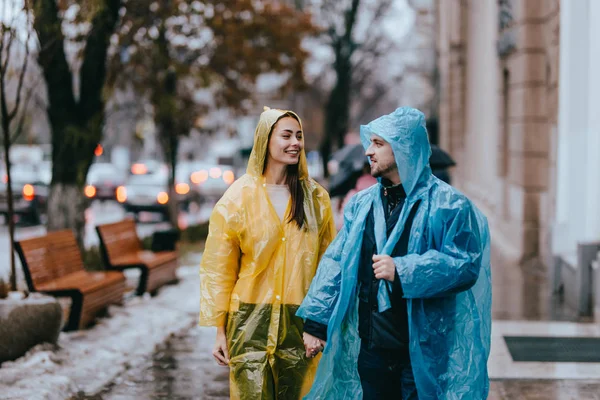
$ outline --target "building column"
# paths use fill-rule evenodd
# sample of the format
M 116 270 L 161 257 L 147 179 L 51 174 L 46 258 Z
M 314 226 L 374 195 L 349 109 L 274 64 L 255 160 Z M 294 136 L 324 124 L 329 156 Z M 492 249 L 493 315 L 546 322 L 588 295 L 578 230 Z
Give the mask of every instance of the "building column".
M 600 34 L 600 25 L 592 21 L 600 21 L 600 3 L 594 0 L 564 0 L 561 5 L 561 24 L 558 153 L 557 213 L 553 231 L 553 253 L 569 257 L 576 253 L 578 242 L 600 241 L 600 159 L 600 77 L 597 73 L 600 69 L 600 44 L 597 40 Z

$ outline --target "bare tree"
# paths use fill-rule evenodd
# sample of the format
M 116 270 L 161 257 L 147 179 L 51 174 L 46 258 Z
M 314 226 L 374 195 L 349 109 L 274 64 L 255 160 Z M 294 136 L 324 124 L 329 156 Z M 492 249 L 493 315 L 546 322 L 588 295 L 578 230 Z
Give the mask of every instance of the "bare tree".
M 0 113 L 2 132 L 2 143 L 6 175 L 9 235 L 10 245 L 10 282 L 11 290 L 16 291 L 17 287 L 14 247 L 15 220 L 13 198 L 13 192 L 11 171 L 10 152 L 11 145 L 23 131 L 27 107 L 33 89 L 26 90 L 24 83 L 28 67 L 30 51 L 31 23 L 28 4 L 26 0 L 22 8 L 18 7 L 20 2 L 14 1 L 3 4 L 0 19 L 1 28 L 0 37 Z M 25 16 L 26 32 L 24 38 L 22 34 L 23 30 L 17 27 L 19 19 Z M 12 12 L 11 18 L 7 15 Z
M 242 112 L 252 96 L 257 78 L 264 72 L 288 73 L 286 88 L 303 84 L 303 64 L 309 53 L 300 46 L 302 38 L 314 32 L 309 16 L 282 3 L 241 0 L 230 2 L 211 0 L 191 3 L 185 0 L 127 0 L 127 11 L 121 23 L 118 41 L 119 51 L 114 53 L 110 65 L 109 85 L 121 88 L 133 87 L 141 98 L 147 99 L 152 106 L 157 135 L 164 158 L 170 167 L 169 182 L 169 220 L 177 227 L 177 197 L 175 191 L 175 178 L 178 149 L 181 138 L 188 135 L 198 117 L 206 115 L 208 108 L 193 99 L 199 90 L 210 90 L 217 106 L 229 108 L 233 112 Z
M 387 82 L 387 85 L 377 85 L 373 80 L 373 74 L 380 59 L 394 46 L 381 28 L 381 22 L 388 12 L 393 2 L 392 0 L 315 0 L 312 5 L 315 10 L 317 22 L 323 30 L 322 42 L 330 48 L 333 56 L 333 88 L 324 94 L 327 99 L 325 104 L 324 133 L 320 148 L 324 164 L 324 170 L 327 175 L 326 164 L 333 148 L 343 147 L 345 133 L 349 130 L 352 112 L 360 114 L 364 112 L 361 108 L 373 109 L 382 97 L 382 92 L 386 92 L 392 82 Z M 355 100 L 361 98 L 367 99 L 359 103 Z M 323 79 L 317 79 L 320 86 Z

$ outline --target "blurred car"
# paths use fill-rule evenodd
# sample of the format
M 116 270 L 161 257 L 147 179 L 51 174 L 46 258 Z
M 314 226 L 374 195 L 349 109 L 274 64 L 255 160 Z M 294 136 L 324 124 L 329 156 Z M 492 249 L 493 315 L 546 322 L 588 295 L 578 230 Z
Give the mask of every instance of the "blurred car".
M 194 168 L 190 175 L 191 183 L 196 186 L 199 193 L 203 200 L 218 200 L 235 180 L 236 179 L 233 166 L 229 165 L 211 164 L 205 163 L 194 163 Z
M 127 177 L 125 173 L 120 170 L 112 163 L 93 163 L 89 169 L 84 190 L 86 197 L 90 199 L 97 199 L 102 201 L 107 200 L 116 200 L 116 192 L 118 187 L 122 186 L 126 183 Z
M 144 163 L 137 163 L 132 165 L 132 173 L 129 177 L 125 185 L 117 188 L 116 193 L 116 197 L 118 202 L 122 203 L 126 211 L 136 214 L 143 211 L 161 213 L 166 217 L 168 214 L 169 195 L 168 180 L 168 169 L 164 164 L 158 168 L 150 168 Z M 200 197 L 198 192 L 190 185 L 189 178 L 176 173 L 176 182 L 174 190 L 176 194 L 178 203 L 181 208 L 186 209 L 194 202 L 200 204 Z
M 11 175 L 14 212 L 32 224 L 38 224 L 42 222 L 42 217 L 47 213 L 47 204 L 51 172 L 45 164 L 36 165 L 30 164 L 14 164 L 11 168 Z M 8 176 L 3 169 L 0 173 L 0 213 L 7 218 L 8 214 Z

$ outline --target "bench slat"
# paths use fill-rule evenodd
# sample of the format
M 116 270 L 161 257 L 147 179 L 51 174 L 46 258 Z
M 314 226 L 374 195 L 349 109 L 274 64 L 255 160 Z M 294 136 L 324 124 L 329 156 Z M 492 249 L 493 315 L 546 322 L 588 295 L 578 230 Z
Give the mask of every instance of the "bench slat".
M 21 241 L 19 241 L 34 287 L 49 281 L 52 281 L 78 271 L 83 271 L 84 269 L 80 252 L 77 243 L 73 234 L 70 230 L 63 230 L 50 233 L 44 236 Z
M 108 254 L 109 259 L 113 259 L 123 255 L 133 253 L 142 250 L 142 246 L 138 237 L 134 220 L 127 219 L 116 223 L 100 225 L 97 229 L 102 242 Z

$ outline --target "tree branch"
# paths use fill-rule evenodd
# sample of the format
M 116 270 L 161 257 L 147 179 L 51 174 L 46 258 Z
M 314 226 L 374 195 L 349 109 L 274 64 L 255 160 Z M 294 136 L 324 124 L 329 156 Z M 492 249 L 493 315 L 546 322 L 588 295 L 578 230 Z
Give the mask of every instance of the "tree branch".
M 64 49 L 64 37 L 61 26 L 62 22 L 55 0 L 33 0 L 34 21 L 34 25 L 40 44 L 40 51 L 38 55 L 39 63 L 43 70 L 47 87 L 49 104 L 52 109 L 51 113 L 62 114 L 70 114 L 75 113 L 75 100 L 73 91 L 72 76 L 66 57 Z
M 7 104 L 6 93 L 5 81 L 4 76 L 0 76 L 0 113 L 2 120 L 3 130 L 7 129 L 7 127 L 10 123 L 10 119 L 7 117 L 9 116 Z M 10 135 L 8 131 L 3 133 L 6 135 Z
M 98 12 L 93 18 L 92 27 L 89 33 L 86 44 L 80 74 L 81 83 L 80 102 L 80 108 L 86 118 L 90 118 L 97 110 L 102 108 L 102 92 L 106 76 L 106 65 L 108 48 L 110 43 L 110 38 L 115 29 L 119 16 L 119 10 L 121 6 L 121 0 L 104 0 L 102 8 Z
M 6 32 L 8 32 L 9 38 L 8 36 L 6 47 L 6 58 L 2 66 L 1 76 L 4 77 L 8 68 L 9 61 L 11 56 L 11 49 L 14 38 L 14 34 L 15 30 L 12 28 L 3 24 L 2 25 L 2 43 L 4 46 L 4 37 Z
M 365 38 L 369 39 L 374 36 L 382 36 L 380 35 L 372 35 L 373 30 L 381 28 L 380 24 L 378 23 L 385 15 L 389 10 L 391 6 L 392 2 L 391 0 L 379 0 L 377 3 L 377 7 L 365 34 Z
M 367 105 L 366 107 L 362 107 L 362 111 L 358 114 L 360 115 L 354 120 L 359 121 L 363 121 L 368 113 L 372 111 L 385 97 L 391 90 L 392 87 L 396 86 L 388 83 L 384 85 L 376 85 L 374 92 L 371 96 L 367 96 L 365 100 L 360 103 Z M 396 83 L 400 83 L 403 79 L 403 76 L 399 76 Z
M 25 57 L 20 72 L 17 89 L 15 102 L 14 107 L 12 111 L 9 115 L 11 120 L 15 117 L 19 109 L 21 98 L 21 96 L 24 79 L 27 69 L 29 58 L 30 50 L 29 45 L 29 41 L 31 37 L 31 29 L 28 29 L 27 37 L 25 44 Z
M 14 133 L 10 140 L 13 144 L 22 132 L 25 120 L 27 113 L 28 107 L 34 91 L 37 88 L 37 84 L 30 86 L 26 96 L 22 111 Z
M 347 10 L 345 17 L 345 25 L 344 42 L 349 44 L 352 43 L 352 32 L 356 22 L 356 17 L 358 9 L 360 4 L 360 0 L 352 0 L 352 2 L 350 10 Z

